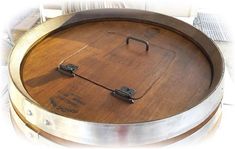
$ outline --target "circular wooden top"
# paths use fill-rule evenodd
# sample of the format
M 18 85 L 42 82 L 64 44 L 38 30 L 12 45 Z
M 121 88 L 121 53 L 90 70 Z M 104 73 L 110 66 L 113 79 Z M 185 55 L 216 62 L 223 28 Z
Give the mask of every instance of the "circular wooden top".
M 179 34 L 163 28 L 157 25 L 153 25 L 128 21 L 116 21 L 101 21 L 79 24 L 63 30 L 58 31 L 49 35 L 33 47 L 24 59 L 21 68 L 22 81 L 29 95 L 44 108 L 54 113 L 68 117 L 86 121 L 106 123 L 131 123 L 151 121 L 162 119 L 178 114 L 191 108 L 200 103 L 208 92 L 212 81 L 212 68 L 207 58 L 203 53 L 201 49 L 188 39 Z M 122 100 L 118 97 L 112 95 L 112 90 L 119 89 L 123 87 L 128 87 L 135 91 L 133 98 L 138 100 L 131 104 Z M 62 65 L 72 64 L 79 67 L 75 72 L 76 76 L 72 77 L 58 71 L 57 66 Z M 149 50 L 146 52 L 146 44 L 136 40 L 130 39 L 128 44 L 126 43 L 127 37 L 133 37 L 148 42 Z

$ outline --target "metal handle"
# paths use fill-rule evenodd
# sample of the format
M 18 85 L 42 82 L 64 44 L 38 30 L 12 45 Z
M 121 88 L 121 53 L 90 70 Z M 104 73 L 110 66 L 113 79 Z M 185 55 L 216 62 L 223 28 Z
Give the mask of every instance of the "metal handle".
M 129 44 L 129 40 L 131 39 L 145 44 L 146 48 L 146 51 L 150 50 L 149 49 L 149 42 L 144 40 L 140 39 L 130 36 L 128 36 L 126 40 L 126 44 Z

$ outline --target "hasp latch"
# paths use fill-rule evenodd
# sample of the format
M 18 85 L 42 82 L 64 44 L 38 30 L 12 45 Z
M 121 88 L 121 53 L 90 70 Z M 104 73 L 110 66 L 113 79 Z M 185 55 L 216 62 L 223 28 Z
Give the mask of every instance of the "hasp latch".
M 126 101 L 130 103 L 134 103 L 134 99 L 133 97 L 136 91 L 135 90 L 128 87 L 124 87 L 126 86 L 122 87 L 120 88 L 122 89 L 116 89 L 110 93 L 112 94 L 112 95 L 122 100 Z
M 75 75 L 75 73 L 74 73 L 78 68 L 78 66 L 72 64 L 68 64 L 64 65 L 65 64 L 60 64 L 57 69 L 58 71 L 68 76 L 74 77 Z

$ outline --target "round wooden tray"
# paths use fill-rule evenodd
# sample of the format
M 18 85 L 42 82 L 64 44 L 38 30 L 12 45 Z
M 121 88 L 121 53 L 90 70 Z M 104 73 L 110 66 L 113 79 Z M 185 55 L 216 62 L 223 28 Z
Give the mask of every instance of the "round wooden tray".
M 217 108 L 222 98 L 222 84 L 224 68 L 223 59 L 218 49 L 208 37 L 196 29 L 187 24 L 173 18 L 159 14 L 145 11 L 122 9 L 105 9 L 101 10 L 86 11 L 59 17 L 51 20 L 33 29 L 25 35 L 21 39 L 15 47 L 11 55 L 9 67 L 11 79 L 10 91 L 11 101 L 16 110 L 24 117 L 27 122 L 54 136 L 75 142 L 100 145 L 121 144 L 133 145 L 153 143 L 166 140 L 180 135 L 199 125 L 209 117 Z

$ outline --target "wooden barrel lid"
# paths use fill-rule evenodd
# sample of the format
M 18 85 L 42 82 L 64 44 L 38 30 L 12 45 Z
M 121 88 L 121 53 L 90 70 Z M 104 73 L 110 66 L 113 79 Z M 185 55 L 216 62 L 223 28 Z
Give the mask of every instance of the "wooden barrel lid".
M 156 120 L 165 118 L 182 112 L 200 103 L 208 91 L 211 83 L 211 68 L 209 62 L 198 47 L 185 37 L 161 27 L 139 23 L 124 21 L 103 21 L 77 25 L 50 35 L 34 46 L 25 58 L 21 69 L 23 83 L 29 94 L 43 107 L 51 111 L 65 116 L 87 121 L 107 123 L 132 123 Z M 110 90 L 120 89 L 127 86 L 130 90 L 135 90 L 133 97 L 138 99 L 132 105 L 112 95 Z M 79 68 L 74 72 L 79 76 L 71 77 L 60 73 L 56 68 L 61 64 L 65 65 L 72 64 Z M 131 40 L 126 44 L 126 37 L 134 37 L 149 42 L 149 50 L 146 51 L 145 44 Z
M 116 10 L 108 9 L 83 12 L 53 19 L 32 31 L 35 35 L 28 33 L 16 47 L 11 57 L 10 72 L 13 82 L 14 90 L 18 90 L 26 97 L 26 101 L 22 98 L 24 102 L 28 101 L 44 116 L 42 109 L 48 112 L 57 120 L 66 118 L 81 122 L 89 122 L 94 131 L 93 124 L 97 124 L 97 131 L 91 133 L 103 132 L 106 125 L 111 137 L 116 136 L 116 127 L 123 126 L 125 130 L 130 127 L 131 136 L 135 139 L 134 133 L 134 127 L 146 127 L 139 130 L 150 129 L 155 125 L 147 122 L 156 122 L 156 127 L 165 127 L 167 122 L 172 123 L 176 121 L 182 124 L 184 120 L 189 120 L 189 126 L 184 125 L 181 130 L 175 129 L 175 135 L 194 127 L 205 120 L 218 106 L 221 99 L 222 81 L 224 66 L 222 57 L 219 51 L 212 41 L 199 31 L 187 24 L 173 18 L 159 14 L 134 10 Z M 24 110 L 29 109 L 16 101 L 12 100 L 14 107 Z M 190 114 L 196 114 L 194 119 L 190 119 Z M 144 138 L 143 143 L 153 140 Z M 19 49 L 25 50 L 24 54 L 20 54 Z M 39 122 L 33 119 L 34 125 Z M 18 53 L 19 61 L 15 59 Z M 197 110 L 203 110 L 200 114 Z M 102 144 L 98 141 L 94 144 Z

